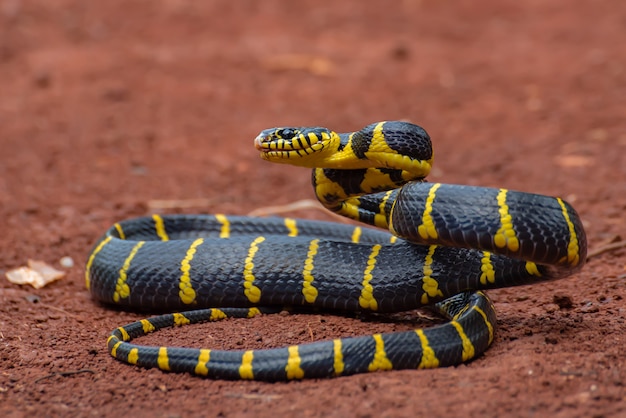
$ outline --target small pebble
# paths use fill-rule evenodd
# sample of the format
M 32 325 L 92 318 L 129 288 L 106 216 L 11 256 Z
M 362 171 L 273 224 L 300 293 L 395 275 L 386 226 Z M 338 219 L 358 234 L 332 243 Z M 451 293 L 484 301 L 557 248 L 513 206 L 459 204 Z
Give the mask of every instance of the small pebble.
M 68 256 L 65 256 L 60 259 L 59 263 L 62 267 L 67 268 L 71 268 L 74 266 L 74 262 L 72 258 Z
M 46 315 L 36 315 L 33 319 L 37 322 L 42 323 L 47 321 L 48 320 L 48 316 Z
M 544 310 L 548 313 L 552 313 L 556 312 L 559 308 L 559 306 L 553 303 L 549 303 L 551 304 L 547 304 L 544 306 Z
M 592 303 L 588 303 L 581 307 L 580 312 L 587 314 L 588 313 L 595 313 L 599 311 L 599 307 L 596 305 Z
M 572 299 L 569 295 L 563 294 L 556 294 L 553 296 L 553 300 L 554 304 L 558 305 L 560 309 L 570 309 L 573 307 L 573 303 Z
M 28 302 L 33 303 L 38 303 L 40 300 L 39 296 L 32 294 L 28 294 L 30 295 L 25 296 L 25 298 Z
M 558 340 L 556 338 L 552 337 L 546 337 L 545 339 L 545 343 L 548 344 L 554 345 L 558 343 Z

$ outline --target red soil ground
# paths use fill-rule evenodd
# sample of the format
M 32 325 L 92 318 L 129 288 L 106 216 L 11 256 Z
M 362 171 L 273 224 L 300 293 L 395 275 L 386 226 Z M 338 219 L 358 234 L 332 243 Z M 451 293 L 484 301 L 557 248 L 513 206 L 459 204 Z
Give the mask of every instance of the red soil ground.
M 453 3 L 416 0 L 320 3 L 315 1 L 96 1 L 58 0 L 46 2 L 3 0 L 0 7 L 0 273 L 19 266 L 32 257 L 58 266 L 59 258 L 70 255 L 76 263 L 64 279 L 38 291 L 0 280 L 0 416 L 291 416 L 431 416 L 609 417 L 626 415 L 626 250 L 620 249 L 592 257 L 582 273 L 558 282 L 489 292 L 499 313 L 499 332 L 493 347 L 475 362 L 455 368 L 380 373 L 325 380 L 275 384 L 215 381 L 136 368 L 114 361 L 107 352 L 104 341 L 114 327 L 140 318 L 142 314 L 112 310 L 94 303 L 84 287 L 84 262 L 95 239 L 115 221 L 156 211 L 155 200 L 201 200 L 181 211 L 245 214 L 257 208 L 312 197 L 307 170 L 263 163 L 251 143 L 261 129 L 278 125 L 323 125 L 339 131 L 353 131 L 378 120 L 405 119 L 424 125 L 433 138 L 436 160 L 432 181 L 502 187 L 565 197 L 576 207 L 584 221 L 592 250 L 626 238 L 626 5 L 620 1 L 463 1 Z M 320 314 L 265 317 L 175 330 L 146 338 L 145 342 L 229 348 L 245 346 L 254 348 L 398 329 L 402 324 L 376 323 Z M 324 217 L 304 211 L 294 215 Z M 86 369 L 80 374 L 54 374 Z M 571 298 L 571 307 L 558 301 Z

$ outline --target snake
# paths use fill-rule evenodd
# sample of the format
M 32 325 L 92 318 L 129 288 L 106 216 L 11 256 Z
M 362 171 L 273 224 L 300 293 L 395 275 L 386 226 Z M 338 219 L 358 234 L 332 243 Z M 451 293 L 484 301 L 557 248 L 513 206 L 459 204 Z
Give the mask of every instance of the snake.
M 155 316 L 118 327 L 107 337 L 108 352 L 116 359 L 133 365 L 218 379 L 280 381 L 309 378 L 328 378 L 377 371 L 455 366 L 479 357 L 493 343 L 497 326 L 495 307 L 484 291 L 488 289 L 533 284 L 568 276 L 580 271 L 585 262 L 587 246 L 582 220 L 572 206 L 561 198 L 505 189 L 429 182 L 426 178 L 434 161 L 431 139 L 423 127 L 404 121 L 386 121 L 369 125 L 358 131 L 343 134 L 321 127 L 280 127 L 263 130 L 253 141 L 262 160 L 311 168 L 315 197 L 329 210 L 361 223 L 320 221 L 282 217 L 256 217 L 215 214 L 158 214 L 123 220 L 110 227 L 94 245 L 86 263 L 85 280 L 92 297 L 101 304 L 142 311 L 155 311 Z M 343 314 L 388 313 L 410 311 L 426 306 L 444 316 L 444 323 L 404 331 L 351 336 L 275 348 L 227 350 L 204 348 L 138 345 L 130 341 L 163 328 L 273 313 L 286 309 Z

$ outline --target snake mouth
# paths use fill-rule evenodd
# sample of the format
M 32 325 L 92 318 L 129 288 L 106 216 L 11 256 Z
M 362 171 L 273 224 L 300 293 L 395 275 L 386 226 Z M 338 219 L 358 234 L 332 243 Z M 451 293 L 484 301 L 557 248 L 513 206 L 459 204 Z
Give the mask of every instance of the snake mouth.
M 263 152 L 267 152 L 271 150 L 269 142 L 270 142 L 269 138 L 267 136 L 260 134 L 254 140 L 254 145 L 257 150 Z

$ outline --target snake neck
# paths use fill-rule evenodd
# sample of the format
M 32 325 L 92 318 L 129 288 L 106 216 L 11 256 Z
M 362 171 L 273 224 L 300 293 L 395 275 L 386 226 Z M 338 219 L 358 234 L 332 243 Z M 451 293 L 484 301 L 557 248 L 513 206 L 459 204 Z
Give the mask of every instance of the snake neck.
M 324 151 L 314 155 L 307 161 L 307 165 L 316 168 L 349 170 L 354 169 L 370 169 L 396 170 L 406 172 L 402 175 L 409 180 L 423 178 L 430 172 L 433 160 L 433 154 L 429 136 L 421 127 L 405 122 L 380 122 L 367 126 L 360 131 L 339 134 L 331 131 L 331 139 Z M 296 165 L 301 164 L 296 160 L 291 159 L 288 163 Z
M 274 162 L 313 168 L 313 184 L 317 198 L 326 208 L 349 218 L 384 228 L 388 227 L 389 210 L 395 197 L 394 193 L 386 193 L 413 181 L 422 181 L 430 171 L 433 159 L 430 137 L 422 127 L 398 120 L 371 124 L 356 132 L 340 134 L 322 127 L 298 128 L 284 127 L 264 130 L 255 139 L 255 145 L 263 159 Z
M 336 134 L 333 152 L 325 154 L 317 163 L 317 168 L 313 170 L 312 180 L 317 198 L 325 207 L 339 214 L 361 222 L 387 229 L 390 211 L 397 193 L 393 191 L 412 181 L 422 181 L 430 170 L 433 158 L 430 140 L 427 133 L 419 126 L 403 122 L 381 122 L 367 126 L 359 131 L 346 134 Z

